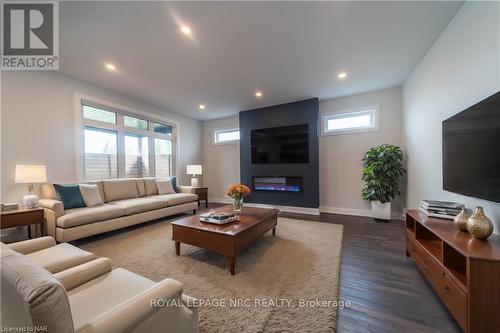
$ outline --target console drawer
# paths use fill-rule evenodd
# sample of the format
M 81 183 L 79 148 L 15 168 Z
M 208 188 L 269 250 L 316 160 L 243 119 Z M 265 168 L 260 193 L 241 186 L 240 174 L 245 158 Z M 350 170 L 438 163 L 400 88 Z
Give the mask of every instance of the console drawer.
M 414 250 L 414 258 L 429 282 L 441 297 L 444 293 L 445 288 L 444 277 L 445 273 L 443 268 L 440 263 L 427 252 L 417 241 L 413 241 L 411 245 Z
M 467 331 L 467 316 L 468 310 L 467 295 L 453 279 L 446 273 L 444 276 L 444 294 L 442 298 L 447 307 L 459 324 L 464 331 Z

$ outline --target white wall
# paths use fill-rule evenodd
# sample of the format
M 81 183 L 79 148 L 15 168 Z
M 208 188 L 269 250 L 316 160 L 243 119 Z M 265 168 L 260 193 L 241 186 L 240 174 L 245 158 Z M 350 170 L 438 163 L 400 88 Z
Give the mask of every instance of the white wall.
M 369 204 L 361 198 L 361 191 L 363 187 L 362 174 L 362 159 L 368 149 L 383 144 L 401 145 L 401 88 L 395 88 L 362 94 L 320 101 L 320 114 L 325 112 L 349 110 L 378 104 L 380 108 L 380 131 L 335 135 L 321 136 L 319 141 L 320 161 L 320 211 L 325 212 L 370 216 L 371 208 Z M 399 217 L 402 213 L 401 199 L 397 198 L 393 201 L 392 208 L 393 215 Z
M 326 136 L 320 137 L 320 205 L 322 211 L 329 212 L 370 216 L 370 205 L 361 199 L 362 182 L 361 178 L 362 158 L 369 148 L 385 143 L 401 145 L 401 88 L 394 88 L 369 93 L 321 101 L 320 106 L 320 112 L 339 111 L 374 105 L 380 105 L 380 131 L 372 132 Z M 224 190 L 232 183 L 239 182 L 240 176 L 239 151 L 239 144 L 221 145 L 213 145 L 213 129 L 238 127 L 239 121 L 237 116 L 204 122 L 203 129 L 203 147 L 204 185 L 209 186 L 209 197 L 213 200 L 224 199 Z M 397 215 L 401 215 L 402 206 L 401 199 L 396 199 L 393 206 L 393 212 Z
M 14 183 L 15 164 L 46 164 L 48 181 L 72 182 L 78 180 L 75 149 L 76 145 L 75 94 L 81 94 L 107 101 L 130 109 L 148 113 L 174 121 L 179 124 L 179 135 L 180 145 L 178 174 L 184 184 L 189 183 L 189 176 L 185 175 L 186 164 L 201 163 L 201 138 L 202 126 L 200 121 L 177 114 L 103 89 L 55 72 L 31 71 L 3 71 L 1 81 L 2 112 L 1 135 L 1 168 L 2 184 L 1 188 L 2 202 L 19 202 L 26 191 L 26 186 Z
M 452 200 L 464 203 L 469 207 L 483 206 L 487 215 L 496 222 L 495 233 L 500 233 L 500 204 L 463 196 L 442 190 L 442 143 L 441 122 L 446 119 L 500 90 L 500 2 L 466 2 L 405 83 L 403 89 L 404 110 L 403 121 L 404 142 L 409 155 L 408 195 L 406 207 L 416 207 L 419 200 L 424 199 Z
M 215 200 L 228 199 L 225 195 L 225 191 L 229 185 L 240 182 L 240 156 L 239 143 L 234 144 L 223 144 L 213 145 L 213 133 L 215 129 L 230 128 L 239 128 L 239 120 L 238 116 L 232 117 L 209 121 L 204 122 L 203 127 L 203 185 L 208 187 L 210 200 Z

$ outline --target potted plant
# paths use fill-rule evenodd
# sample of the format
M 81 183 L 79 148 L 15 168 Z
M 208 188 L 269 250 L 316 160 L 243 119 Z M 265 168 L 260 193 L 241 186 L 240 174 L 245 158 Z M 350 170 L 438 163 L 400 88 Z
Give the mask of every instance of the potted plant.
M 249 195 L 251 191 L 250 190 L 246 185 L 240 184 L 233 184 L 227 189 L 226 193 L 229 197 L 233 198 L 233 212 L 238 215 L 242 212 L 241 211 L 243 204 L 243 198 L 248 195 Z
M 390 220 L 391 214 L 391 202 L 396 196 L 400 195 L 400 179 L 406 172 L 402 162 L 404 156 L 400 147 L 394 145 L 385 144 L 372 148 L 366 153 L 363 159 L 363 163 L 362 178 L 365 182 L 365 186 L 362 191 L 362 195 L 363 199 L 370 201 L 372 206 L 372 216 L 377 220 Z

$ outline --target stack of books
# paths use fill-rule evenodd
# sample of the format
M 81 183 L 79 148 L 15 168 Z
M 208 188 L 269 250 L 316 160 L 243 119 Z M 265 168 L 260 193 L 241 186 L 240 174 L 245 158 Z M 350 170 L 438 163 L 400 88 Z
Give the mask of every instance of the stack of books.
M 450 202 L 430 200 L 422 200 L 419 204 L 419 210 L 428 216 L 449 219 L 454 219 L 454 217 L 460 213 L 464 205 L 459 203 L 454 202 Z
M 221 212 L 214 211 L 212 210 L 199 216 L 200 221 L 209 223 L 220 224 L 224 224 L 239 220 L 239 217 L 233 213 Z

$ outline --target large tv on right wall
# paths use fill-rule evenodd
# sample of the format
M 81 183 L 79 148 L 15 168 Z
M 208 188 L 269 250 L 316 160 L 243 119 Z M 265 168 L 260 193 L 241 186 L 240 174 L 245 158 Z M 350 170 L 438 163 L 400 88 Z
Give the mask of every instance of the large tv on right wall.
M 443 186 L 444 190 L 500 203 L 500 91 L 442 122 L 443 174 Z

